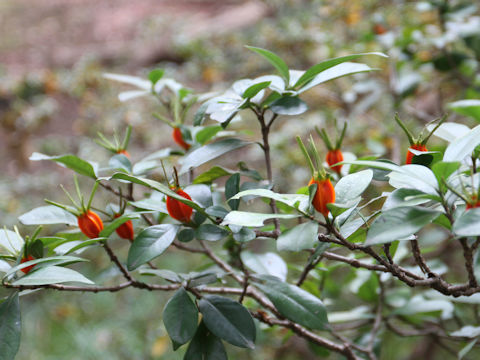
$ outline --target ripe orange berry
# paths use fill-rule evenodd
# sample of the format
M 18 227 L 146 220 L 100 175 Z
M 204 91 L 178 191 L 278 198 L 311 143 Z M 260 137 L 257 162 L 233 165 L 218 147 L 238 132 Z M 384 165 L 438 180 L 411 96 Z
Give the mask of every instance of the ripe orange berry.
M 428 150 L 426 146 L 421 144 L 414 144 L 409 147 L 412 149 L 424 152 Z M 408 150 L 407 152 L 405 164 L 411 164 L 413 159 L 414 155 L 411 151 Z
M 173 140 L 180 146 L 186 150 L 188 150 L 191 146 L 191 145 L 185 142 L 182 135 L 181 129 L 177 127 L 176 126 L 173 130 L 172 135 Z
M 333 165 L 344 160 L 343 155 L 340 149 L 336 149 L 332 150 L 328 150 L 326 157 L 326 161 L 332 170 L 340 174 L 342 166 L 344 165 L 331 166 Z
M 378 23 L 373 26 L 373 32 L 377 35 L 381 35 L 386 33 L 387 32 L 387 28 L 383 25 Z
M 87 212 L 81 215 L 77 219 L 78 221 L 78 225 L 80 229 L 87 237 L 91 238 L 95 238 L 99 237 L 99 233 L 104 229 L 103 223 L 100 217 L 94 211 L 88 210 Z
M 170 216 L 175 219 L 182 222 L 189 222 L 193 213 L 193 209 L 189 206 L 173 198 L 167 196 L 166 203 L 167 210 Z M 178 189 L 173 189 L 177 194 L 189 200 L 192 200 L 190 196 L 180 188 L 176 188 Z
M 128 158 L 130 158 L 130 155 L 128 151 L 124 149 L 119 151 L 118 150 L 117 154 L 122 154 L 126 156 Z
M 313 199 L 312 203 L 315 209 L 322 214 L 325 218 L 328 216 L 329 210 L 326 205 L 329 203 L 335 203 L 335 191 L 330 179 L 316 180 L 313 177 L 308 184 L 308 186 L 312 185 L 313 183 L 317 184 L 317 189 Z
M 119 226 L 116 230 L 116 233 L 122 238 L 127 239 L 131 241 L 133 241 L 134 237 L 134 232 L 133 225 L 131 220 L 128 220 L 128 221 Z M 115 218 L 121 217 L 120 216 L 120 214 L 115 214 Z
M 29 255 L 25 258 L 23 257 L 20 262 L 21 264 L 35 259 L 32 255 Z M 35 265 L 31 265 L 21 269 L 21 271 L 25 273 L 26 274 L 28 274 Z
M 468 210 L 474 208 L 479 208 L 480 206 L 480 200 L 477 199 L 477 196 L 473 196 L 470 203 L 469 201 L 466 205 L 466 210 Z

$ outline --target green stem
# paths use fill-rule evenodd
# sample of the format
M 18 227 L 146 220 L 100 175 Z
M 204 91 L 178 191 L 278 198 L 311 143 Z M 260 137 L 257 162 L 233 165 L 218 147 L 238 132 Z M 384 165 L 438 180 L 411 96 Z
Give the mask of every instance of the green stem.
M 315 172 L 315 168 L 311 159 L 310 155 L 309 155 L 307 150 L 300 137 L 300 136 L 297 135 L 296 138 L 298 144 L 303 154 L 306 159 L 311 171 L 312 175 L 313 176 Z

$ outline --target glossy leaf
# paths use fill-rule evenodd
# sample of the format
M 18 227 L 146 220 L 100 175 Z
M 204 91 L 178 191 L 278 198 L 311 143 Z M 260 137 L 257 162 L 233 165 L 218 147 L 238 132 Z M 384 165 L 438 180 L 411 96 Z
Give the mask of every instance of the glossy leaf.
M 206 145 L 194 150 L 180 160 L 181 168 L 179 174 L 182 174 L 188 171 L 192 168 L 195 168 L 226 153 L 245 146 L 251 144 L 251 142 L 249 142 L 234 138 L 227 138 Z
M 39 225 L 60 224 L 64 224 L 68 225 L 77 226 L 77 218 L 72 214 L 58 207 L 52 205 L 48 205 L 35 208 L 22 215 L 17 219 L 25 225 Z
M 220 240 L 224 238 L 230 234 L 230 232 L 224 228 L 221 227 L 213 224 L 203 224 L 196 229 L 195 234 L 196 238 L 200 240 L 212 241 L 216 241 Z
M 371 245 L 387 243 L 397 240 L 402 240 L 416 233 L 426 225 L 432 222 L 435 218 L 439 216 L 441 212 L 421 207 L 413 206 L 411 207 L 399 207 L 382 212 L 371 225 L 367 235 L 366 245 Z
M 282 233 L 278 238 L 276 243 L 278 251 L 283 251 L 285 250 L 298 252 L 303 250 L 313 248 L 318 241 L 318 223 L 311 221 L 296 226 Z
M 11 254 L 16 254 L 20 252 L 24 244 L 23 238 L 13 231 L 6 229 L 0 229 L 0 253 L 4 253 L 3 249 L 4 250 Z
M 460 217 L 456 219 L 453 225 L 453 232 L 458 236 L 480 236 L 480 208 L 471 208 L 473 209 L 466 210 Z
M 17 353 L 20 345 L 21 335 L 21 317 L 18 292 L 13 292 L 7 299 L 0 303 L 0 360 L 13 360 Z
M 263 284 L 256 284 L 275 306 L 280 313 L 288 319 L 301 325 L 316 330 L 327 330 L 329 326 L 325 307 L 321 300 L 308 292 L 298 287 L 281 281 L 272 277 L 262 276 Z
M 241 258 L 245 266 L 255 273 L 262 275 L 269 275 L 274 276 L 284 281 L 286 280 L 287 276 L 287 265 L 283 259 L 277 254 L 270 252 L 262 254 L 252 253 L 248 251 L 243 251 L 241 254 Z
M 234 172 L 225 168 L 219 166 L 215 166 L 210 169 L 205 172 L 204 172 L 199 175 L 194 179 L 193 184 L 210 183 L 211 183 L 215 180 L 221 177 L 229 175 L 232 175 Z
M 90 162 L 81 159 L 74 155 L 66 154 L 68 155 L 53 156 L 49 156 L 36 152 L 31 155 L 30 160 L 34 161 L 45 160 L 51 160 L 60 164 L 65 167 L 70 169 L 81 175 L 87 176 L 95 179 L 97 177 L 94 168 Z
M 312 80 L 315 76 L 324 71 L 332 67 L 345 62 L 349 61 L 354 60 L 360 57 L 370 55 L 375 55 L 384 57 L 388 57 L 385 54 L 377 52 L 372 52 L 369 53 L 354 54 L 340 57 L 326 60 L 313 66 L 306 71 L 297 81 L 294 85 L 295 88 L 301 86 L 302 86 Z
M 264 221 L 275 218 L 282 219 L 290 219 L 298 217 L 300 215 L 286 214 L 271 214 L 255 213 L 240 211 L 232 211 L 227 214 L 220 225 L 236 225 L 241 226 L 260 227 L 264 225 Z
M 262 90 L 268 87 L 271 83 L 271 81 L 265 81 L 267 82 L 262 82 L 252 85 L 244 91 L 243 95 L 242 96 L 243 98 L 250 99 L 254 97 Z
M 262 56 L 267 60 L 279 71 L 280 75 L 284 78 L 286 86 L 287 85 L 289 84 L 289 70 L 287 64 L 279 56 L 268 50 L 262 48 L 249 46 L 245 46 L 249 49 L 257 53 Z
M 199 302 L 199 308 L 203 316 L 203 320 L 207 328 L 216 336 L 238 347 L 249 348 L 253 349 L 256 336 L 256 327 L 250 314 L 246 308 L 239 303 L 228 298 L 215 295 L 206 295 Z
M 167 331 L 174 345 L 175 349 L 192 339 L 196 332 L 198 321 L 198 312 L 197 307 L 193 302 L 183 287 L 181 287 L 167 302 L 163 311 L 163 320 Z
M 199 131 L 195 134 L 195 140 L 199 143 L 203 145 L 204 144 L 214 137 L 217 133 L 223 129 L 222 126 L 218 125 L 212 125 L 214 126 L 209 126 L 205 127 Z
M 25 268 L 34 265 L 38 265 L 33 269 L 37 269 L 41 267 L 48 266 L 53 266 L 66 265 L 75 263 L 80 262 L 84 262 L 89 261 L 82 258 L 71 256 L 53 256 L 51 257 L 47 257 L 35 259 L 21 263 L 13 267 L 5 274 L 5 278 L 7 278 L 11 275 L 15 274 L 18 271 Z
M 361 195 L 366 189 L 369 185 L 373 177 L 373 171 L 368 169 L 347 175 L 343 177 L 339 180 L 335 186 L 335 195 L 336 199 L 335 202 L 339 204 L 347 203 L 347 202 L 355 199 Z
M 303 113 L 308 110 L 307 104 L 297 96 L 284 96 L 274 101 L 270 106 L 270 109 L 275 113 L 281 115 L 287 115 L 291 116 L 295 115 L 299 115 Z
M 198 327 L 194 337 L 190 343 L 183 359 L 184 360 L 228 360 L 227 355 L 222 341 L 209 330 L 202 321 Z
M 171 244 L 174 240 L 179 229 L 178 226 L 170 224 L 163 224 L 159 225 L 155 225 L 147 228 L 140 232 L 134 240 L 129 250 L 127 261 L 128 270 L 132 271 L 141 265 L 161 255 Z
M 285 204 L 293 208 L 297 208 L 302 211 L 306 211 L 308 207 L 308 196 L 303 194 L 279 194 L 267 189 L 252 189 L 246 190 L 240 192 L 230 199 L 239 199 L 243 197 L 252 196 L 257 196 L 272 199 Z
M 232 210 L 237 210 L 239 206 L 240 200 L 230 199 L 239 192 L 240 188 L 240 175 L 239 173 L 235 173 L 229 178 L 225 184 L 225 197 L 230 200 L 226 201 Z
M 134 214 L 125 214 L 117 218 L 109 224 L 100 232 L 99 236 L 102 237 L 107 238 L 120 226 L 124 223 L 130 220 L 138 218 L 138 215 Z
M 461 100 L 451 103 L 447 104 L 447 107 L 462 115 L 469 116 L 480 122 L 480 99 L 467 99 L 465 100 Z
M 13 285 L 39 285 L 54 284 L 70 282 L 75 282 L 89 284 L 95 284 L 90 280 L 83 275 L 71 269 L 63 267 L 55 266 L 49 266 L 47 267 L 43 267 L 37 270 L 33 271 L 13 282 Z
M 444 162 L 450 162 L 461 161 L 465 159 L 465 157 L 470 156 L 475 148 L 480 144 L 480 125 L 478 125 L 462 136 L 457 138 L 446 148 L 443 159 Z

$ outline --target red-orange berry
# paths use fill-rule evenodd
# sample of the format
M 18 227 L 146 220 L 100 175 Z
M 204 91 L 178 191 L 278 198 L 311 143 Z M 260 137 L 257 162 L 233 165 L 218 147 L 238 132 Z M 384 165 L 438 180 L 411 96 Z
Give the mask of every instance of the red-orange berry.
M 326 161 L 332 170 L 340 174 L 342 166 L 344 165 L 331 166 L 337 163 L 341 162 L 344 160 L 343 155 L 340 149 L 335 149 L 333 150 L 329 150 L 327 153 L 326 157 Z
M 474 208 L 479 208 L 480 206 L 480 200 L 477 199 L 477 196 L 473 196 L 471 200 L 471 201 L 466 204 L 466 210 L 468 210 Z
M 87 237 L 92 238 L 97 238 L 104 227 L 103 222 L 99 216 L 94 211 L 88 210 L 87 212 L 82 214 L 77 218 L 78 222 L 78 225 L 80 229 Z
M 20 263 L 24 263 L 28 261 L 34 260 L 35 258 L 31 255 L 29 255 L 25 258 L 24 256 L 21 260 Z M 26 274 L 28 274 L 35 265 L 31 265 L 21 269 L 21 271 L 25 273 Z
M 130 158 L 130 155 L 128 151 L 124 149 L 122 150 L 120 150 L 116 153 L 118 154 L 122 154 L 126 156 L 128 158 Z
M 172 135 L 173 140 L 180 146 L 186 150 L 188 150 L 191 146 L 191 145 L 185 142 L 182 135 L 181 129 L 177 127 L 176 126 L 173 130 Z
M 331 179 L 316 180 L 312 177 L 308 184 L 310 187 L 313 183 L 317 184 L 317 189 L 313 199 L 312 203 L 315 209 L 322 214 L 325 218 L 328 216 L 329 210 L 327 207 L 327 203 L 335 203 L 335 190 L 330 180 Z
M 424 152 L 428 151 L 427 147 L 425 145 L 419 144 L 414 144 L 409 147 L 412 149 Z M 414 155 L 411 151 L 408 150 L 407 152 L 405 164 L 411 164 L 413 159 Z
M 191 220 L 193 209 L 189 206 L 173 198 L 167 196 L 166 203 L 167 210 L 170 216 L 175 219 L 182 222 L 188 222 Z M 178 189 L 173 189 L 177 194 L 189 200 L 192 200 L 190 196 L 180 188 L 176 188 Z
M 116 233 L 122 238 L 127 239 L 131 241 L 133 241 L 134 237 L 134 230 L 133 225 L 131 220 L 128 220 L 128 221 L 119 226 L 116 230 Z M 121 217 L 120 216 L 120 214 L 115 214 L 115 218 Z

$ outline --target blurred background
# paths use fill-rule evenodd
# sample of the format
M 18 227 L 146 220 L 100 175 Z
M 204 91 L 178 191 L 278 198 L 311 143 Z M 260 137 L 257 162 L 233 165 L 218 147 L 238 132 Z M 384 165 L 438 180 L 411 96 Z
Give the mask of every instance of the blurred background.
M 325 126 L 332 132 L 334 119 L 350 122 L 344 148 L 358 156 L 378 154 L 398 162 L 403 161 L 407 141 L 392 119 L 396 111 L 416 133 L 428 122 L 444 114 L 450 103 L 460 99 L 479 98 L 480 20 L 479 11 L 473 1 L 382 1 L 360 0 L 310 1 L 293 0 L 245 1 L 184 0 L 170 1 L 146 0 L 1 0 L 0 5 L 0 175 L 0 217 L 4 226 L 19 225 L 16 217 L 32 208 L 43 205 L 43 199 L 64 200 L 56 184 L 71 183 L 71 173 L 47 162 L 30 162 L 28 158 L 35 151 L 51 155 L 73 153 L 83 158 L 108 161 L 109 154 L 92 141 L 98 130 L 110 136 L 115 131 L 122 133 L 127 123 L 134 126 L 130 150 L 134 161 L 153 151 L 173 144 L 165 125 L 151 117 L 156 103 L 147 99 L 120 103 L 117 97 L 119 91 L 128 88 L 102 78 L 104 71 L 143 76 L 158 66 L 166 70 L 166 75 L 199 92 L 226 90 L 234 80 L 259 76 L 273 71 L 267 62 L 243 47 L 249 45 L 270 49 L 284 58 L 291 68 L 304 69 L 325 59 L 353 53 L 381 51 L 389 55 L 388 59 L 369 57 L 362 60 L 380 71 L 338 80 L 311 90 L 304 97 L 312 111 L 287 121 L 278 121 L 272 136 L 275 181 L 279 191 L 293 192 L 306 182 L 307 173 L 296 169 L 302 159 L 300 153 L 288 151 L 296 134 L 306 135 L 316 126 Z M 23 337 L 18 359 L 182 359 L 182 350 L 174 354 L 160 318 L 166 298 L 164 294 L 151 294 L 130 289 L 116 294 L 34 294 L 24 297 L 22 303 Z M 254 353 L 227 346 L 231 359 L 311 359 L 329 355 L 286 333 L 264 339 L 259 331 L 259 345 Z M 388 346 L 381 352 L 384 359 L 418 358 L 429 345 L 415 338 L 403 339 L 391 337 L 384 341 L 396 341 L 395 354 L 389 354 Z M 92 269 L 98 283 L 110 272 L 108 260 L 91 250 Z M 179 254 L 163 258 L 165 268 L 194 267 Z M 461 121 L 469 126 L 477 123 L 474 118 L 462 117 Z M 261 160 L 260 152 L 251 152 L 246 159 Z M 451 111 L 450 121 L 458 121 L 459 115 Z M 433 139 L 432 147 L 445 146 Z M 120 251 L 126 251 L 126 244 L 119 244 Z

